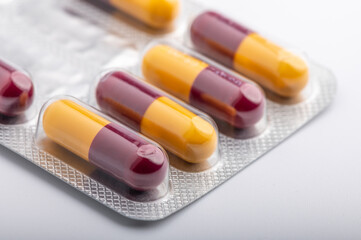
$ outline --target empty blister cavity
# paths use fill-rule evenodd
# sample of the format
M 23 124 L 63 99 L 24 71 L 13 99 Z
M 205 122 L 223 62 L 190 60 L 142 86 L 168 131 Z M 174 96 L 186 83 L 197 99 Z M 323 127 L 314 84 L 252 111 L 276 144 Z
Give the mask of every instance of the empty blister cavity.
M 94 93 L 97 104 L 101 110 L 135 130 L 138 131 L 161 145 L 167 150 L 175 156 L 171 160 L 172 165 L 183 169 L 193 171 L 194 169 L 201 170 L 207 169 L 214 165 L 219 157 L 217 146 L 218 140 L 218 135 L 217 128 L 210 118 L 203 114 L 172 99 L 169 95 L 145 82 L 133 75 L 123 70 L 106 70 L 98 77 Z M 193 164 L 199 164 L 196 168 Z
M 214 11 L 206 11 L 196 17 L 191 24 L 189 31 L 189 37 L 194 48 L 198 51 L 248 77 L 273 93 L 285 98 L 298 98 L 309 82 L 309 67 L 307 61 L 301 56 L 278 45 L 263 37 L 249 28 L 234 21 Z
M 31 111 L 31 107 L 34 99 L 34 85 L 30 75 L 25 71 L 6 60 L 0 58 L 0 124 L 20 124 L 30 120 L 31 117 L 35 111 Z
M 69 157 L 75 161 L 75 165 L 82 166 L 80 170 L 83 170 L 89 176 L 98 180 L 103 178 L 111 183 L 112 187 L 120 191 L 120 193 L 134 200 L 140 200 L 147 196 L 146 200 L 153 200 L 166 195 L 168 188 L 168 176 L 169 164 L 167 155 L 164 150 L 153 142 L 136 133 L 125 126 L 103 117 L 93 109 L 72 98 L 57 98 L 51 100 L 44 105 L 40 115 L 36 133 L 36 143 L 44 150 L 49 152 L 57 157 L 68 156 L 64 161 L 68 161 L 70 152 L 82 159 L 80 164 L 75 156 Z M 62 147 L 61 148 L 54 146 L 54 143 Z M 63 153 L 65 148 L 69 153 Z M 89 166 L 83 166 L 87 162 Z M 104 178 L 107 174 L 110 177 Z
M 262 132 L 266 126 L 265 111 L 265 100 L 264 93 L 258 85 L 237 74 L 229 72 L 224 68 L 189 49 L 166 41 L 156 41 L 148 45 L 145 50 L 141 62 L 141 71 L 146 81 L 156 86 L 207 113 L 216 119 L 222 133 L 238 138 L 247 138 L 255 136 Z

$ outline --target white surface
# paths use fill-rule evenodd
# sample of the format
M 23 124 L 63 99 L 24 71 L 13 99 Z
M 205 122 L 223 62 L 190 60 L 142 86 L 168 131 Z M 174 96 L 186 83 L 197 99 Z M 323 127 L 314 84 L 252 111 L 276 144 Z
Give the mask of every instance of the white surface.
M 285 0 L 208 0 L 209 5 L 219 8 L 224 12 L 229 12 L 280 39 L 306 50 L 313 59 L 332 69 L 338 79 L 339 87 L 337 96 L 332 106 L 293 136 L 245 170 L 200 200 L 165 220 L 152 223 L 136 222 L 120 216 L 13 153 L 0 146 L 0 187 L 1 191 L 0 206 L 0 239 L 176 239 L 355 239 L 361 239 L 361 126 L 361 54 L 360 5 L 354 0 L 339 1 Z

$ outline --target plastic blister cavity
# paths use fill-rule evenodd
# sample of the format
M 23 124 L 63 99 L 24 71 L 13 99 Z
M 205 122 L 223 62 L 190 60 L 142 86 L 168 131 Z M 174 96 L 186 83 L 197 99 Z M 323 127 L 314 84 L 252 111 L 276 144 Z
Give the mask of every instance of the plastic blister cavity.
M 257 84 L 237 74 L 226 69 L 218 64 L 195 52 L 190 49 L 186 48 L 168 41 L 154 41 L 148 45 L 145 49 L 141 62 L 141 71 L 146 81 L 164 90 L 197 108 L 209 114 L 216 120 L 220 128 L 221 132 L 236 138 L 248 138 L 253 137 L 261 133 L 266 128 L 265 110 L 266 112 L 265 99 L 263 91 Z
M 139 134 L 118 123 L 109 120 L 101 116 L 92 109 L 72 98 L 56 98 L 49 101 L 44 105 L 40 115 L 37 128 L 36 139 L 37 144 L 46 151 L 52 151 L 53 155 L 63 154 L 62 150 L 50 143 L 55 143 L 63 148 L 79 157 L 84 161 L 82 164 L 86 162 L 96 167 L 96 168 L 89 167 L 83 168 L 88 170 L 87 175 L 93 176 L 93 173 L 98 174 L 99 170 L 115 179 L 117 181 L 124 183 L 128 186 L 130 191 L 139 192 L 151 192 L 156 193 L 155 198 L 166 195 L 168 188 L 168 171 L 169 167 L 168 156 L 162 148 Z M 121 186 L 125 184 L 117 184 Z
M 172 27 L 179 13 L 180 4 L 180 0 L 144 0 L 140 1 L 126 0 L 101 0 L 99 1 L 104 2 L 136 19 L 149 26 L 156 29 L 166 29 Z
M 33 112 L 31 108 L 32 104 L 34 100 L 34 96 L 35 92 L 34 87 L 30 74 L 6 60 L 1 58 L 0 59 L 0 124 L 19 124 L 23 123 L 27 121 L 31 118 Z
M 268 90 L 282 97 L 289 98 L 294 98 L 300 95 L 307 85 L 309 81 L 309 67 L 307 62 L 304 57 L 279 46 L 243 25 L 216 12 L 212 11 L 205 11 L 194 19 L 190 26 L 189 33 L 189 37 L 193 47 L 202 53 L 232 69 L 233 69 L 255 81 Z
M 213 121 L 206 115 L 175 100 L 164 92 L 141 80 L 135 76 L 124 70 L 117 70 L 113 69 L 104 71 L 97 79 L 95 88 L 93 92 L 95 101 L 101 110 L 135 130 L 140 132 L 151 139 L 160 144 L 171 153 L 182 160 L 192 164 L 203 164 L 204 168 L 208 168 L 215 164 L 219 158 L 218 147 L 218 133 L 217 128 Z

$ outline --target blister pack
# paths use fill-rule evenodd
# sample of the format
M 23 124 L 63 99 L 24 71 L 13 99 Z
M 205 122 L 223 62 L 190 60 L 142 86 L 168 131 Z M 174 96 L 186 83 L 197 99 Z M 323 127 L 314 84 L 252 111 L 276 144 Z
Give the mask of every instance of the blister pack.
M 256 32 L 217 12 L 209 10 L 201 4 L 191 0 L 130 1 L 126 0 L 65 0 L 61 1 L 7 0 L 0 2 L 0 143 L 85 194 L 122 215 L 136 220 L 157 220 L 165 218 L 195 201 L 229 179 L 294 133 L 329 105 L 336 93 L 336 80 L 329 70 L 314 62 L 298 51 L 279 46 Z

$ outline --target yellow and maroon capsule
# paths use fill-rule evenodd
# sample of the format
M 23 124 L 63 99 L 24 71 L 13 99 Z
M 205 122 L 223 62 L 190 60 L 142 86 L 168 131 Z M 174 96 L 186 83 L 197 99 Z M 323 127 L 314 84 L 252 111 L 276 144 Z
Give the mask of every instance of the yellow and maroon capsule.
M 179 0 L 101 0 L 137 19 L 141 21 L 149 26 L 154 28 L 161 29 L 167 28 L 171 26 L 178 15 L 180 5 Z
M 290 52 L 280 47 L 244 26 L 215 12 L 209 11 L 198 16 L 193 22 L 190 29 L 190 34 L 193 45 L 202 53 L 227 66 L 247 76 L 269 90 L 283 97 L 293 97 L 299 94 L 307 84 L 308 80 L 308 68 L 306 63 L 301 58 Z
M 53 141 L 116 178 L 121 180 L 131 187 L 137 190 L 147 190 L 154 189 L 164 181 L 167 177 L 169 163 L 166 155 L 160 148 L 121 125 L 110 122 L 73 101 L 65 99 L 66 100 L 58 100 L 50 104 L 43 113 L 43 128 L 47 136 Z
M 152 84 L 172 94 L 211 115 L 215 118 L 225 121 L 231 125 L 238 128 L 245 128 L 253 126 L 263 117 L 265 101 L 262 91 L 254 84 L 247 82 L 227 73 L 196 58 L 186 54 L 170 46 L 162 44 L 158 44 L 150 48 L 145 54 L 143 58 L 142 67 L 143 74 L 146 80 Z
M 97 102 L 101 109 L 112 116 L 157 142 L 174 154 L 187 161 L 193 163 L 199 163 L 208 159 L 215 151 L 217 143 L 217 133 L 212 124 L 163 95 L 163 93 L 140 80 L 122 71 L 112 71 L 102 76 L 98 84 L 96 91 L 96 96 Z

